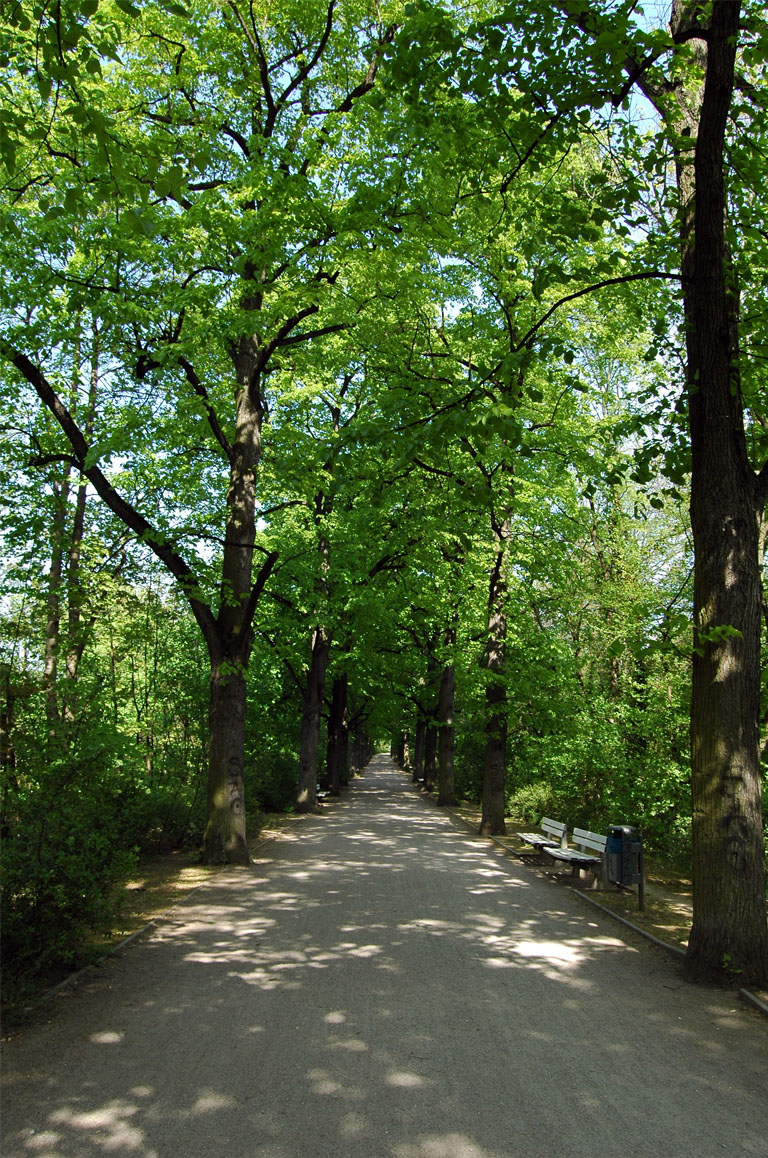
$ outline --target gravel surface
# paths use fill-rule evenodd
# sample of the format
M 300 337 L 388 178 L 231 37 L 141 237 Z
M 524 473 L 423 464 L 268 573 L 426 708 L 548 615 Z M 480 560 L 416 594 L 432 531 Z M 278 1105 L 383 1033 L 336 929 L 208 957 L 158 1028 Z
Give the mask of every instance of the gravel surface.
M 526 1158 L 592 1155 L 768 1155 L 768 1020 L 730 994 L 684 985 L 671 959 L 576 896 L 468 832 L 417 793 L 386 757 L 377 757 L 348 793 L 320 816 L 308 818 L 259 853 L 253 868 L 227 871 L 189 897 L 146 935 L 50 1002 L 46 1011 L 4 1046 L 3 1158 L 91 1158 L 96 1155 L 207 1158 L 223 1153 L 249 1158 Z

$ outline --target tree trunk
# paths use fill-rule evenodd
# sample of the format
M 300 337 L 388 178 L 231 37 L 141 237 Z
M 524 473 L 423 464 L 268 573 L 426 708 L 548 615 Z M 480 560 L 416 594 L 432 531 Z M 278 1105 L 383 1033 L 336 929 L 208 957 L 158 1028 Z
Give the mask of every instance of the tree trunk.
M 82 620 L 84 597 L 81 569 L 82 546 L 84 537 L 87 490 L 86 480 L 81 475 L 77 492 L 67 570 L 67 596 L 68 610 L 67 649 L 65 673 L 67 683 L 66 696 L 66 710 L 72 719 L 77 713 L 76 690 L 79 665 L 84 651 L 85 641 Z M 92 338 L 89 388 L 85 415 L 85 435 L 89 441 L 93 434 L 98 396 L 101 344 L 98 323 L 94 318 L 91 326 Z
M 57 680 L 60 633 L 65 524 L 69 478 L 69 467 L 62 482 L 53 485 L 54 509 L 51 530 L 51 550 L 46 599 L 47 606 L 43 676 L 46 716 L 51 733 L 55 734 L 56 726 L 59 720 L 59 709 Z
M 497 531 L 498 543 L 496 557 L 489 584 L 488 622 L 485 664 L 488 675 L 486 687 L 486 744 L 485 749 L 481 821 L 479 830 L 482 835 L 499 835 L 505 833 L 506 785 L 507 698 L 505 681 L 506 629 L 506 579 L 505 575 L 506 545 L 510 532 L 509 519 Z
M 254 338 L 241 338 L 235 360 L 238 389 L 235 438 L 231 448 L 224 551 L 218 615 L 213 628 L 208 624 L 206 638 L 211 658 L 211 674 L 209 718 L 210 733 L 207 823 L 203 843 L 202 857 L 204 864 L 227 862 L 241 864 L 251 863 L 246 840 L 243 773 L 247 694 L 246 677 L 251 645 L 251 625 L 257 592 L 251 584 L 255 538 L 255 493 L 257 468 L 260 458 L 263 409 L 260 393 L 259 352 Z M 263 568 L 261 578 L 269 572 Z
M 500 835 L 506 832 L 505 818 L 506 802 L 506 741 L 507 735 L 506 690 L 502 684 L 489 684 L 486 688 L 486 704 L 489 715 L 486 727 L 486 745 L 485 749 L 481 822 L 479 832 L 483 835 Z
M 208 818 L 203 842 L 202 859 L 205 864 L 231 863 L 236 864 L 250 864 L 246 835 L 243 768 L 247 692 L 245 669 L 222 658 L 211 663 L 209 718 Z
M 445 806 L 452 806 L 456 804 L 454 769 L 454 721 L 455 669 L 453 663 L 444 666 L 442 671 L 438 703 L 439 747 L 439 785 L 438 804 Z M 455 647 L 456 637 L 456 628 L 452 626 L 446 629 L 445 642 L 447 647 Z
M 426 728 L 424 758 L 424 771 L 423 782 L 425 791 L 430 792 L 434 789 L 436 774 L 437 729 L 434 714 L 427 719 Z
M 300 758 L 296 810 L 300 813 L 313 812 L 317 806 L 317 771 L 322 705 L 326 672 L 331 643 L 322 628 L 317 627 L 313 635 L 310 664 L 304 696 L 304 705 L 301 730 Z
M 694 651 L 690 731 L 692 767 L 694 918 L 684 969 L 690 979 L 768 983 L 768 930 L 766 926 L 765 863 L 758 750 L 760 659 L 758 627 L 761 574 L 757 533 L 768 491 L 768 466 L 756 477 L 748 459 L 738 367 L 738 310 L 736 288 L 728 284 L 729 262 L 725 242 L 725 132 L 732 98 L 741 14 L 741 0 L 714 0 L 711 7 L 694 0 L 671 0 L 670 30 L 691 60 L 657 86 L 630 53 L 624 67 L 664 118 L 676 154 L 692 461 L 691 518 L 694 541 Z M 596 34 L 591 19 L 579 26 Z M 570 17 L 572 6 L 561 5 Z
M 351 759 L 351 765 L 354 770 L 362 771 L 370 758 L 370 744 L 369 739 L 365 733 L 355 730 L 353 733 Z
M 347 676 L 345 672 L 344 696 L 345 704 L 339 736 L 337 756 L 337 762 L 339 770 L 340 787 L 346 785 L 349 781 L 350 771 L 349 748 L 349 734 L 347 704 L 348 688 Z
M 343 673 L 334 679 L 332 691 L 330 712 L 328 724 L 328 739 L 326 769 L 327 787 L 332 796 L 338 796 L 346 769 L 346 752 L 347 746 L 345 741 L 347 701 L 347 674 Z
M 79 665 L 84 651 L 85 641 L 82 627 L 83 587 L 81 573 L 81 557 L 84 532 L 87 489 L 86 482 L 82 479 L 78 487 L 75 506 L 71 544 L 69 554 L 67 580 L 68 604 L 68 643 L 65 672 L 69 684 L 68 701 L 72 713 L 76 713 L 76 707 L 72 699 L 74 695 L 73 688 L 77 680 Z
M 214 432 L 229 461 L 229 483 L 226 499 L 226 519 L 218 616 L 203 600 L 197 577 L 173 544 L 118 492 L 92 458 L 92 447 L 40 368 L 0 337 L 0 351 L 35 388 L 40 398 L 55 417 L 72 446 L 79 468 L 108 507 L 136 536 L 144 540 L 173 575 L 187 599 L 207 644 L 211 665 L 210 717 L 211 757 L 209 772 L 209 812 L 201 856 L 206 863 L 224 858 L 247 864 L 242 775 L 245 732 L 245 674 L 250 653 L 251 625 L 258 599 L 278 556 L 273 552 L 268 554 L 256 580 L 252 584 L 252 566 L 255 543 L 255 483 L 261 448 L 261 428 L 264 410 L 260 392 L 260 375 L 270 355 L 270 348 L 260 351 L 257 335 L 243 336 L 236 347 L 234 359 L 237 379 L 235 437 L 231 447 L 217 422 L 213 421 Z M 226 801 L 230 802 L 234 815 L 226 817 Z M 244 309 L 257 308 L 245 301 Z
M 5 684 L 0 701 L 0 780 L 5 788 L 6 778 L 14 776 L 16 763 L 12 735 L 14 708 L 14 695 L 11 689 L 10 676 L 2 681 Z
M 414 754 L 412 774 L 412 780 L 414 784 L 420 783 L 423 773 L 426 731 L 426 722 L 420 711 L 416 723 L 414 747 Z
M 694 645 L 691 716 L 693 836 L 693 924 L 684 966 L 687 977 L 703 981 L 732 981 L 760 985 L 768 983 L 768 942 L 759 748 L 761 589 L 758 540 L 763 501 L 748 459 L 731 305 L 726 280 L 724 161 L 724 135 L 733 86 L 740 3 L 719 1 L 713 8 L 708 35 L 706 76 L 695 150 L 695 202 L 693 235 L 684 239 L 684 267 L 692 268 L 693 279 L 686 289 L 689 405 L 692 457 L 691 516 L 695 553 L 694 590 Z

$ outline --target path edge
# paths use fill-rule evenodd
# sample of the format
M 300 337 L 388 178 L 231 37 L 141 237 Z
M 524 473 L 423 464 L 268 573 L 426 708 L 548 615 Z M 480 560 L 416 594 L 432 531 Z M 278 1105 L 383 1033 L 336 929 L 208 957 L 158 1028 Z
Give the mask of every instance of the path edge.
M 70 986 L 75 985 L 98 971 L 105 962 L 125 949 L 138 939 L 159 926 L 162 921 L 178 907 L 184 904 L 199 891 L 211 885 L 215 878 L 212 876 L 195 887 L 141 927 L 119 941 L 87 965 L 69 975 L 55 985 L 38 996 L 33 1003 L 25 1008 L 26 1014 L 32 1014 Z M 262 849 L 275 841 L 285 829 L 292 828 L 312 813 L 295 815 L 290 822 L 277 831 L 249 847 L 249 853 L 252 857 Z M 232 869 L 239 866 L 220 866 L 224 869 Z
M 685 958 L 685 951 L 660 939 L 607 907 L 602 905 L 582 890 L 569 886 L 574 894 L 582 898 L 608 916 L 631 930 L 680 961 Z M 440 806 L 432 799 L 432 805 L 454 819 L 465 829 L 481 839 L 489 840 L 502 850 L 506 856 L 515 857 L 514 851 L 497 836 L 481 837 L 475 826 L 459 813 L 457 809 L 447 806 Z M 746 988 L 740 988 L 736 991 L 742 999 L 764 1015 L 768 1017 L 768 1004 L 757 994 Z M 414 785 L 417 794 L 423 799 L 431 799 Z

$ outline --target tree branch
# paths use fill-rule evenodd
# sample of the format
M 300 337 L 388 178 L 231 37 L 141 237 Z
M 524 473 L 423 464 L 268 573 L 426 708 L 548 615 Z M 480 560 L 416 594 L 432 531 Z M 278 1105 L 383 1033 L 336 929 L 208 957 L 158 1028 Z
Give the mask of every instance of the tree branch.
M 301 334 L 291 336 L 279 342 L 280 348 L 306 341 L 335 332 L 339 332 L 347 329 L 347 323 L 335 323 L 315 330 L 302 332 Z
M 385 31 L 370 63 L 365 77 L 362 82 L 349 92 L 346 98 L 337 108 L 336 112 L 346 112 L 350 111 L 355 101 L 372 89 L 375 81 L 382 52 L 384 45 L 391 43 L 397 30 L 396 25 L 391 25 Z
M 270 575 L 278 559 L 278 551 L 271 551 L 261 567 L 252 588 L 243 613 L 243 625 L 246 633 L 252 621 L 259 598 Z
M 583 288 L 563 297 L 553 304 L 537 322 L 533 325 L 522 339 L 513 349 L 512 353 L 518 353 L 527 347 L 534 336 L 556 311 L 564 305 L 602 289 L 617 285 L 644 280 L 662 279 L 683 282 L 687 280 L 682 274 L 663 271 L 651 271 L 643 273 L 630 274 L 608 279 Z
M 29 459 L 29 465 L 36 468 L 40 468 L 57 463 L 64 463 L 79 470 L 79 462 L 74 455 L 60 454 L 48 454 L 46 455 L 38 455 Z
M 211 430 L 216 440 L 223 450 L 229 462 L 231 463 L 233 454 L 232 448 L 218 420 L 216 413 L 205 388 L 191 364 L 184 356 L 179 357 L 179 363 L 195 393 L 202 400 Z
M 98 467 L 87 463 L 92 450 L 74 419 L 40 369 L 25 356 L 4 339 L 0 338 L 0 355 L 10 361 L 36 391 L 41 400 L 59 424 L 73 449 L 77 467 L 92 485 L 104 503 L 121 522 L 131 530 L 138 540 L 146 544 L 161 561 L 177 581 L 211 650 L 215 647 L 218 634 L 216 622 L 209 606 L 199 598 L 199 583 L 194 572 L 165 536 L 152 525 L 146 518 L 121 496 Z
M 304 688 L 304 684 L 299 678 L 295 670 L 289 660 L 285 656 L 281 655 L 274 639 L 263 630 L 257 633 L 267 641 L 270 646 L 277 654 L 290 675 L 299 692 L 303 692 Z
M 287 103 L 290 96 L 309 76 L 317 64 L 328 42 L 332 30 L 335 5 L 336 0 L 330 0 L 327 11 L 325 26 L 313 56 L 298 72 L 292 81 L 285 89 L 276 102 L 276 111 L 279 112 Z
M 459 478 L 455 473 L 435 467 L 429 465 L 419 458 L 414 457 L 412 461 L 418 466 L 429 473 L 434 474 L 449 479 L 457 484 L 462 486 L 466 485 L 463 479 Z
M 257 59 L 262 88 L 268 111 L 267 120 L 264 131 L 264 136 L 270 136 L 274 124 L 276 115 L 269 74 L 268 64 L 260 38 L 255 28 L 251 31 L 248 27 L 237 6 L 233 0 L 227 0 L 228 4 Z

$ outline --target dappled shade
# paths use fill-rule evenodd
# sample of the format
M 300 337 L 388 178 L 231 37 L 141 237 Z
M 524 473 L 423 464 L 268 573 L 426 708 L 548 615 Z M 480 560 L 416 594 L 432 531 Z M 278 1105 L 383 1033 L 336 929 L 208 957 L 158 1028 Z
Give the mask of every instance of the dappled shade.
M 583 1156 L 607 1148 L 617 1131 L 633 1139 L 633 1154 L 684 1153 L 692 1135 L 706 1139 L 698 1154 L 722 1153 L 722 1139 L 738 1137 L 743 1153 L 761 1154 L 768 1125 L 763 1083 L 768 1059 L 766 1028 L 734 1009 L 729 996 L 683 988 L 670 963 L 589 909 L 569 890 L 502 854 L 497 847 L 464 831 L 412 788 L 406 776 L 380 756 L 347 795 L 321 815 L 304 818 L 261 852 L 251 870 L 233 870 L 197 891 L 159 921 L 157 931 L 58 1000 L 50 1026 L 39 1022 L 10 1044 L 6 1063 L 5 1156 L 132 1154 L 148 1158 L 168 1152 L 207 1157 L 222 1139 L 251 1158 L 358 1158 L 508 1158 L 510 1153 L 538 1154 L 543 1121 L 568 1122 L 569 1153 Z

